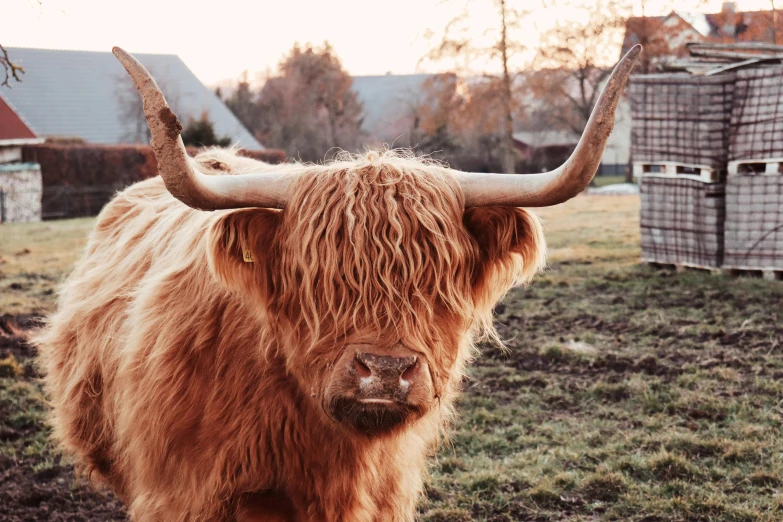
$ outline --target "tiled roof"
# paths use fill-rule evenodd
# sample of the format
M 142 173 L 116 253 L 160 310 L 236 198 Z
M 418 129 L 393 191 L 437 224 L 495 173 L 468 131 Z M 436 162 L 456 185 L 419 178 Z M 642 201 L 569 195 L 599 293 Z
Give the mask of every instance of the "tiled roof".
M 35 135 L 29 127 L 11 107 L 0 97 L 0 140 L 12 140 L 35 138 Z
M 26 69 L 21 83 L 12 83 L 12 89 L 0 88 L 0 95 L 38 136 L 80 137 L 91 143 L 113 144 L 134 142 L 134 122 L 123 116 L 123 104 L 135 99 L 132 84 L 127 74 L 111 52 L 98 52 L 20 48 L 7 48 L 9 55 Z M 230 136 L 233 142 L 247 149 L 263 148 L 214 93 L 201 83 L 177 55 L 135 54 L 139 61 L 147 67 L 158 82 L 183 125 L 189 118 L 199 118 L 203 112 L 207 112 L 218 136 Z
M 574 146 L 579 140 L 580 136 L 571 131 L 553 130 L 543 130 L 539 131 L 522 131 L 513 133 L 513 139 L 523 144 L 533 147 L 572 146 Z
M 755 41 L 771 43 L 775 35 L 773 29 L 773 20 L 777 19 L 776 27 L 777 31 L 777 41 L 781 43 L 783 39 L 780 35 L 783 30 L 783 17 L 779 12 L 776 18 L 772 11 L 753 11 L 737 12 L 729 10 L 724 10 L 718 13 L 707 14 L 706 18 L 711 28 L 711 36 L 719 38 L 723 40 L 728 39 L 742 42 Z
M 397 119 L 404 116 L 413 104 L 422 97 L 422 87 L 423 81 L 432 75 L 426 74 L 394 75 L 389 74 L 374 76 L 353 76 L 353 88 L 363 105 L 364 111 L 363 128 L 372 135 L 384 135 L 383 127 L 391 124 Z

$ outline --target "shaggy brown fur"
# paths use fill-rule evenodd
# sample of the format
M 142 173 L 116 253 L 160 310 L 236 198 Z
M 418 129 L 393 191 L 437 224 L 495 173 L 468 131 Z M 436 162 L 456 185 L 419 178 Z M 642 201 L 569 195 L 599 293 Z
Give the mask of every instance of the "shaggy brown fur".
M 433 451 L 450 418 L 459 383 L 476 338 L 493 337 L 492 308 L 511 286 L 528 280 L 543 264 L 545 246 L 537 218 L 518 208 L 463 209 L 463 194 L 447 170 L 394 152 L 370 153 L 321 166 L 306 165 L 270 166 L 217 149 L 197 157 L 201 170 L 218 175 L 214 167 L 237 173 L 264 168 L 284 169 L 303 175 L 286 210 L 249 209 L 203 212 L 186 207 L 168 193 L 159 177 L 141 182 L 120 193 L 100 214 L 84 255 L 62 289 L 58 310 L 38 337 L 47 390 L 52 400 L 55 437 L 97 478 L 101 478 L 128 503 L 135 521 L 187 521 L 264 519 L 358 522 L 412 521 L 427 456 Z M 435 391 L 420 416 L 383 435 L 367 436 L 335 421 L 327 414 L 323 403 L 337 363 L 350 342 L 370 340 L 378 346 L 404 345 L 426 359 Z M 243 263 L 242 249 L 251 250 L 255 263 Z

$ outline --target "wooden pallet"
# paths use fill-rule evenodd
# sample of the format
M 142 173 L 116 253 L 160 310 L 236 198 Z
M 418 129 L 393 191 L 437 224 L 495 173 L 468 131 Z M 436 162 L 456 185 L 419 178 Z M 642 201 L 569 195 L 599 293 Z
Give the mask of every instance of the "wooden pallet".
M 708 183 L 716 183 L 720 181 L 720 170 L 706 165 L 691 164 L 669 161 L 661 161 L 659 162 L 633 162 L 633 175 L 638 178 L 642 176 L 673 177 L 687 179 L 691 179 Z
M 662 263 L 643 259 L 649 266 L 660 269 L 669 269 L 677 272 L 694 271 L 702 271 L 709 272 L 715 275 L 721 275 L 733 277 L 756 277 L 766 280 L 783 281 L 783 270 L 777 269 L 735 268 L 702 266 L 690 264 L 678 264 Z
M 766 159 L 756 159 L 736 160 L 728 163 L 728 175 L 732 176 L 741 175 L 779 175 L 783 174 L 783 158 L 770 158 Z
M 715 274 L 721 273 L 721 269 L 716 267 L 692 264 L 688 263 L 664 263 L 643 258 L 642 261 L 646 263 L 650 266 L 657 269 L 664 269 L 673 270 L 677 272 L 694 271 L 703 271 Z
M 766 280 L 783 281 L 783 271 L 778 268 L 769 269 L 749 268 L 742 268 L 724 267 L 720 269 L 722 274 L 735 277 L 744 276 L 751 276 L 760 277 Z

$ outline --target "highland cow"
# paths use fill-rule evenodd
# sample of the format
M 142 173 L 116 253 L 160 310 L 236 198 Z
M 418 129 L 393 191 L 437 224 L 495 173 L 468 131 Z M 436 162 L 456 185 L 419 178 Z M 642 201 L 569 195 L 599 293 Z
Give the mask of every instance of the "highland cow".
M 175 522 L 257 520 L 340 522 L 412 521 L 422 488 L 424 465 L 447 429 L 463 372 L 479 339 L 494 338 L 492 308 L 510 287 L 528 281 L 544 264 L 545 248 L 540 222 L 521 206 L 555 205 L 580 193 L 594 176 L 613 123 L 614 110 L 639 49 L 634 47 L 615 69 L 572 157 L 556 171 L 532 175 L 467 174 L 390 150 L 345 157 L 325 165 L 270 165 L 216 149 L 188 159 L 179 136 L 180 126 L 148 72 L 126 52 L 114 50 L 141 92 L 161 176 L 140 182 L 119 193 L 100 213 L 83 257 L 62 288 L 57 311 L 37 338 L 56 438 L 93 478 L 109 486 L 128 506 L 132 520 Z

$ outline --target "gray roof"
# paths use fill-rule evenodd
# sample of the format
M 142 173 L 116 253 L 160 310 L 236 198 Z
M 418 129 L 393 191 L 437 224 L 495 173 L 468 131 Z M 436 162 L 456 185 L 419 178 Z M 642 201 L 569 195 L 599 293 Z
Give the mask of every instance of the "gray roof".
M 557 130 L 541 130 L 539 131 L 522 131 L 513 133 L 513 139 L 533 147 L 562 146 L 568 146 L 575 145 L 579 139 L 579 135 L 575 134 L 571 131 Z
M 20 116 L 38 136 L 80 137 L 91 143 L 112 144 L 145 141 L 139 134 L 135 114 L 131 107 L 139 106 L 139 99 L 126 72 L 111 52 L 98 52 L 20 48 L 7 48 L 9 55 L 26 69 L 21 83 L 12 83 L 12 89 L 0 89 L 0 95 Z M 205 111 L 213 123 L 218 136 L 230 136 L 234 143 L 249 149 L 263 148 L 213 92 L 203 85 L 177 55 L 136 54 L 137 59 L 146 66 L 158 82 L 176 114 L 184 124 L 190 118 L 199 118 Z
M 377 135 L 383 135 L 383 127 L 405 116 L 422 95 L 421 87 L 423 82 L 432 75 L 428 74 L 394 75 L 389 74 L 376 76 L 353 76 L 353 87 L 364 108 L 364 118 L 363 127 L 367 132 Z

